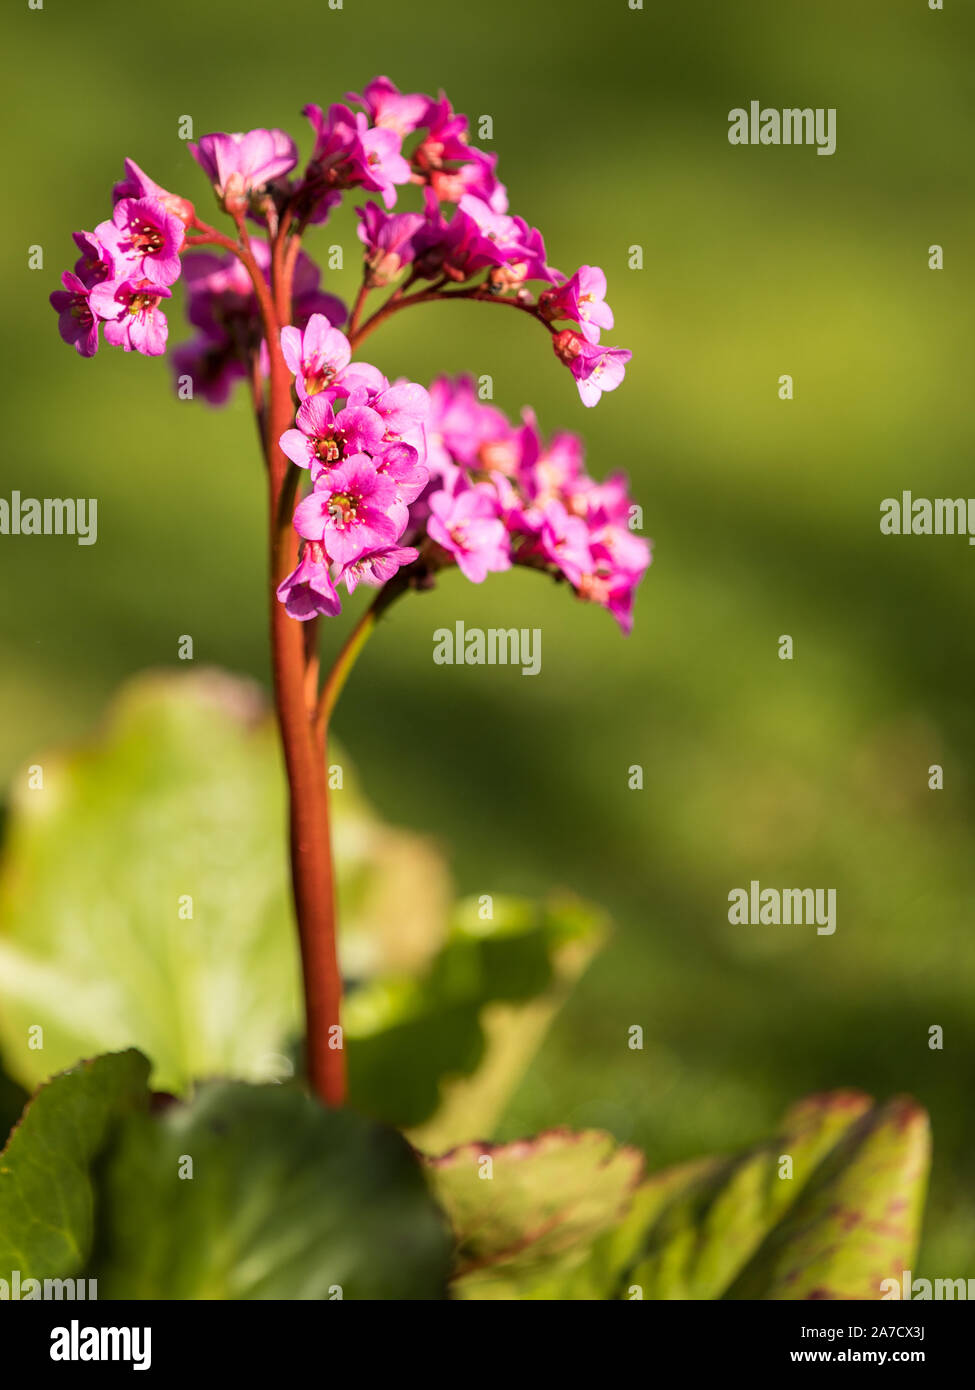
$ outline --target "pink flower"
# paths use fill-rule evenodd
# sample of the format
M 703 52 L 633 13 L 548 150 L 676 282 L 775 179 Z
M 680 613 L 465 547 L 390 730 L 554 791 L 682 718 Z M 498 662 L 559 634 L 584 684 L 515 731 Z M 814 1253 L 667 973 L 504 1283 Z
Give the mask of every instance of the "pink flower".
M 112 256 L 93 234 L 82 231 L 73 234 L 73 239 L 82 254 L 74 266 L 74 274 L 88 289 L 106 280 L 114 278 Z
M 453 380 L 442 376 L 433 382 L 429 392 L 430 410 L 426 431 L 428 463 L 448 482 L 455 476 L 457 465 L 473 469 L 478 466 L 482 447 L 510 434 L 510 427 L 503 413 L 495 407 L 484 404 L 477 399 L 473 379 L 468 376 L 461 376 Z
M 381 76 L 370 81 L 361 95 L 350 93 L 346 94 L 346 101 L 364 105 L 374 126 L 387 127 L 395 131 L 400 137 L 404 137 L 426 124 L 429 111 L 434 104 L 429 96 L 422 94 L 403 94 L 387 77 Z
M 425 223 L 425 217 L 420 213 L 387 214 L 374 203 L 369 202 L 364 209 L 356 209 L 360 219 L 356 233 L 365 247 L 365 262 L 370 271 L 368 283 L 375 288 L 385 286 L 397 277 L 405 265 L 414 260 L 413 236 Z
M 181 273 L 180 250 L 184 241 L 183 223 L 159 202 L 150 198 L 123 198 L 114 206 L 112 221 L 100 223 L 96 230 L 96 237 L 107 250 L 114 261 L 115 278 L 144 278 L 157 285 L 172 285 Z
M 421 460 L 417 449 L 402 443 L 395 443 L 385 447 L 382 453 L 373 459 L 380 474 L 392 479 L 396 486 L 396 502 L 391 510 L 393 516 L 402 519 L 404 527 L 406 520 L 404 504 L 412 503 L 423 491 L 429 481 L 429 470 Z
M 522 248 L 528 230 L 527 225 L 522 219 L 496 212 L 485 202 L 473 195 L 465 194 L 458 204 L 460 211 L 471 218 L 485 237 L 496 246 L 500 254 L 519 252 Z
M 85 357 L 94 356 L 99 344 L 99 333 L 98 322 L 89 303 L 90 290 L 75 273 L 65 271 L 62 277 L 63 289 L 50 294 L 50 303 L 59 314 L 59 330 L 63 340 L 76 348 L 79 354 Z
M 633 625 L 632 611 L 638 577 L 624 573 L 611 571 L 584 576 L 579 587 L 580 596 L 607 609 L 618 623 L 624 635 L 629 635 Z
M 526 279 L 555 280 L 556 273 L 547 267 L 542 235 L 519 218 L 494 211 L 488 203 L 469 194 L 463 194 L 449 222 L 442 215 L 435 193 L 428 188 L 425 192 L 425 224 L 413 234 L 417 271 L 426 278 L 434 278 L 443 272 L 456 281 L 466 280 L 486 268 L 491 272 L 490 279 L 495 288 L 508 289 L 519 285 Z
M 366 114 L 353 112 L 346 106 L 334 103 L 326 117 L 318 105 L 308 105 L 302 110 L 311 123 L 317 139 L 309 169 L 309 183 L 315 177 L 321 180 L 327 189 L 336 190 L 358 187 L 379 193 L 389 210 L 396 202 L 395 185 L 410 182 L 410 167 L 400 152 L 401 136 L 390 127 L 370 126 Z
M 584 574 L 590 573 L 593 568 L 593 559 L 589 543 L 589 532 L 585 521 L 568 513 L 564 505 L 556 498 L 546 503 L 543 509 L 542 524 L 538 541 L 540 550 L 559 570 L 574 587 L 578 587 Z
M 540 450 L 535 460 L 522 472 L 520 480 L 528 496 L 535 500 L 543 501 L 550 497 L 568 497 L 582 475 L 583 459 L 582 443 L 577 436 L 564 432 L 555 434 L 546 446 Z
M 602 524 L 590 530 L 589 541 L 596 568 L 607 568 L 640 579 L 651 562 L 651 550 L 648 541 L 630 531 L 627 527 L 613 524 Z
M 628 522 L 631 503 L 627 477 L 623 472 L 616 472 L 600 483 L 588 478 L 580 478 L 578 487 L 573 490 L 571 509 L 587 518 L 591 526 L 610 524 L 624 528 Z
M 425 171 L 441 169 L 446 162 L 465 161 L 471 154 L 467 136 L 468 120 L 463 114 L 453 112 L 452 106 L 442 91 L 439 99 L 430 103 L 424 122 L 428 129 L 426 135 L 413 154 L 413 160 L 419 170 Z
M 327 392 L 330 399 L 347 396 L 358 387 L 379 390 L 386 382 L 377 369 L 367 364 L 351 364 L 351 348 L 347 338 L 321 314 L 312 314 L 303 331 L 291 325 L 281 330 L 282 351 L 289 369 L 295 376 L 298 395 L 301 400 L 321 392 Z
M 373 410 L 365 406 L 348 407 L 335 413 L 331 402 L 324 393 L 305 398 L 298 411 L 295 428 L 286 431 L 280 438 L 280 446 L 288 458 L 298 466 L 310 469 L 313 481 L 345 455 L 376 451 L 382 444 L 384 429 L 381 417 Z
M 399 381 L 391 385 L 383 379 L 381 387 L 377 390 L 367 391 L 360 387 L 351 394 L 349 404 L 366 404 L 379 415 L 383 423 L 384 439 L 391 442 L 405 442 L 413 444 L 418 452 L 425 452 L 425 427 L 430 414 L 430 398 L 428 392 L 418 383 Z
M 401 139 L 396 132 L 384 127 L 367 128 L 364 116 L 359 116 L 359 134 L 364 154 L 365 171 L 358 181 L 364 187 L 379 192 L 387 209 L 395 205 L 396 197 L 395 185 L 408 183 L 410 179 L 409 164 L 400 153 Z
M 508 207 L 506 190 L 494 175 L 498 156 L 470 147 L 468 140 L 468 121 L 465 115 L 454 113 L 446 97 L 441 93 L 439 100 L 430 104 L 423 123 L 427 126 L 427 133 L 413 152 L 412 163 L 420 178 L 427 183 L 438 201 L 458 203 L 466 193 L 476 196 L 497 213 L 504 213 Z
M 455 167 L 432 170 L 428 175 L 430 186 L 439 201 L 459 203 L 466 194 L 474 196 L 491 208 L 494 213 L 505 213 L 508 207 L 507 191 L 494 174 L 498 156 L 471 148 L 466 159 Z
M 453 556 L 462 573 L 474 583 L 483 582 L 488 572 L 497 572 L 509 569 L 511 562 L 509 537 L 503 522 L 499 517 L 497 501 L 491 489 L 480 485 L 466 488 L 453 495 L 446 491 L 435 492 L 429 499 L 430 515 L 427 526 L 429 537 Z
M 100 284 L 90 291 L 89 302 L 96 315 L 105 321 L 105 338 L 108 343 L 122 347 L 126 351 L 136 350 L 144 355 L 161 355 L 165 350 L 168 333 L 168 324 L 165 316 L 159 308 L 159 299 L 171 297 L 171 292 L 167 287 L 156 284 L 145 278 L 132 277 Z
M 148 177 L 134 161 L 128 158 L 124 160 L 125 178 L 113 187 L 113 203 L 125 198 L 141 199 L 146 198 L 152 199 L 162 204 L 165 210 L 178 218 L 186 228 L 194 221 L 195 211 L 192 202 L 163 188 Z
M 616 619 L 625 635 L 632 630 L 632 611 L 635 592 L 652 558 L 650 543 L 622 525 L 598 520 L 594 527 L 590 521 L 590 546 L 593 558 L 592 572 L 583 575 L 576 587 L 580 595 L 605 607 Z
M 246 133 L 204 135 L 198 144 L 189 144 L 190 152 L 210 179 L 218 198 L 228 212 L 243 211 L 247 206 L 251 193 L 282 177 L 296 166 L 299 154 L 294 141 L 283 130 L 260 128 Z
M 261 341 L 261 331 L 253 289 L 249 275 L 236 257 L 193 251 L 185 260 L 185 281 L 188 298 L 187 309 L 189 321 L 211 339 L 228 341 L 236 344 L 239 350 L 248 351 L 255 349 Z
M 602 392 L 616 389 L 623 380 L 626 366 L 633 354 L 625 349 L 600 347 L 587 342 L 581 335 L 573 330 L 563 330 L 553 336 L 553 347 L 559 359 L 569 367 L 576 381 L 579 392 L 584 405 L 591 407 L 597 404 Z
M 539 308 L 546 320 L 569 319 L 579 322 L 583 337 L 591 344 L 598 344 L 601 329 L 611 329 L 614 325 L 614 314 L 605 302 L 606 278 L 601 268 L 583 265 L 572 277 L 557 288 L 544 291 L 539 297 Z
M 386 547 L 397 540 L 400 532 L 387 510 L 396 502 L 396 485 L 393 480 L 378 473 L 372 461 L 365 454 L 354 454 L 320 475 L 311 494 L 298 503 L 294 519 L 295 530 L 305 538 L 321 542 L 331 559 L 341 566 L 347 565 L 367 552 Z
M 296 569 L 283 580 L 276 590 L 278 599 L 283 602 L 289 615 L 301 621 L 306 621 L 318 615 L 335 616 L 341 611 L 341 602 L 330 575 L 328 558 L 321 545 L 313 541 L 304 544 L 302 557 Z
M 345 582 L 349 594 L 353 593 L 360 582 L 373 587 L 379 587 L 388 581 L 403 565 L 410 564 L 418 558 L 419 552 L 413 547 L 403 547 L 392 545 L 365 554 L 343 567 L 336 582 Z
M 234 386 L 247 377 L 247 368 L 230 339 L 209 337 L 204 333 L 196 338 L 180 345 L 172 353 L 172 368 L 177 382 L 184 377 L 190 377 L 194 394 L 202 396 L 210 405 L 220 406 L 226 403 Z
M 448 222 L 442 214 L 436 194 L 429 188 L 424 191 L 425 209 L 424 223 L 412 236 L 416 273 L 424 278 L 433 280 L 444 274 L 459 282 L 468 279 L 482 269 L 500 264 L 501 259 L 493 245 L 483 236 L 474 220 L 456 210 Z

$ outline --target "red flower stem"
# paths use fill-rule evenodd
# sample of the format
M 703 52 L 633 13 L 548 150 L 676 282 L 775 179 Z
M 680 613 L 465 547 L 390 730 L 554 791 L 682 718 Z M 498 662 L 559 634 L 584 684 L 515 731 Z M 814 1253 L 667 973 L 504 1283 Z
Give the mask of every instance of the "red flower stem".
M 334 880 L 330 837 L 324 727 L 316 724 L 314 646 L 301 623 L 289 617 L 276 596 L 277 585 L 297 564 L 298 539 L 290 520 L 299 473 L 279 448 L 278 438 L 293 423 L 292 379 L 280 347 L 280 327 L 291 321 L 291 277 L 283 243 L 286 232 L 280 230 L 272 248 L 272 287 L 268 286 L 250 250 L 204 224 L 195 223 L 201 235 L 187 239 L 191 245 L 214 244 L 237 255 L 249 271 L 258 302 L 270 360 L 270 373 L 265 414 L 264 447 L 269 479 L 270 605 L 271 650 L 276 712 L 281 735 L 290 794 L 290 839 L 293 894 L 300 943 L 306 1018 L 306 1062 L 310 1087 L 325 1105 L 340 1106 L 345 1100 L 345 1055 L 339 1027 L 342 985 L 337 956 Z
M 290 288 L 292 283 L 306 223 L 303 219 L 295 223 L 290 210 L 285 213 L 276 245 L 282 249 L 282 276 Z
M 370 333 L 394 313 L 411 305 L 447 300 L 464 300 L 505 305 L 527 313 L 541 323 L 553 336 L 556 330 L 537 312 L 537 306 L 483 292 L 480 285 L 474 289 L 448 290 L 433 289 L 399 297 L 393 295 L 355 331 L 349 334 L 350 344 L 354 351 Z
M 326 1105 L 341 1106 L 346 1094 L 345 1052 L 339 1030 L 342 984 L 338 961 L 334 879 L 328 806 L 326 730 L 316 728 L 317 652 L 313 632 L 287 615 L 274 590 L 298 562 L 298 539 L 291 521 L 299 474 L 276 442 L 293 421 L 292 381 L 280 347 L 280 327 L 291 322 L 291 281 L 299 237 L 285 250 L 286 222 L 272 249 L 273 317 L 265 323 L 271 366 L 266 448 L 270 473 L 271 558 L 271 639 L 276 703 L 290 790 L 292 880 L 301 951 L 306 1015 L 307 1072 L 312 1089 Z
M 359 323 L 365 304 L 366 299 L 370 291 L 370 287 L 365 278 L 358 292 L 349 322 L 349 333 L 350 339 L 354 335 Z

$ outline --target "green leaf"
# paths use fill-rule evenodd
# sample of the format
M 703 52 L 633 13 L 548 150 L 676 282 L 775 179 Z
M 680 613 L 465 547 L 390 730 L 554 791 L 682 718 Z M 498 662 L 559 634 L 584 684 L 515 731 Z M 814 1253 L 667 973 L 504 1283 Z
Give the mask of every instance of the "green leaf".
M 129 1051 L 82 1062 L 51 1080 L 32 1097 L 0 1156 L 0 1272 L 20 1271 L 22 1279 L 71 1277 L 82 1269 L 91 1250 L 94 1216 L 94 1200 L 91 1167 L 123 1118 L 147 1104 L 148 1061 L 138 1052 Z
M 881 1281 L 909 1267 L 918 1241 L 930 1148 L 927 1116 L 912 1100 L 901 1098 L 881 1107 L 857 1092 L 836 1092 L 803 1100 L 786 1114 L 779 1136 L 738 1158 L 708 1160 L 651 1178 L 629 1217 L 625 1268 L 617 1267 L 618 1291 L 624 1298 L 635 1285 L 646 1299 L 880 1299 Z
M 428 1160 L 437 1195 L 446 1210 L 455 1236 L 453 1296 L 464 1299 L 545 1299 L 589 1254 L 596 1239 L 618 1225 L 631 1203 L 644 1163 L 638 1151 L 617 1145 L 612 1136 L 602 1132 L 554 1130 L 530 1140 L 498 1145 L 468 1144 L 440 1158 Z
M 910 1267 L 917 1253 L 930 1158 L 930 1135 L 927 1115 L 911 1098 L 900 1097 L 870 1111 L 848 1131 L 824 1161 L 788 1216 L 771 1234 L 726 1297 L 746 1300 L 760 1296 L 767 1299 L 881 1299 L 884 1279 L 901 1280 L 902 1272 Z
M 19 1118 L 29 1097 L 25 1090 L 0 1070 L 0 1144 L 4 1143 L 13 1126 Z
M 621 1219 L 602 1230 L 574 1260 L 536 1247 L 533 1268 L 508 1278 L 505 1259 L 467 1272 L 459 1266 L 458 1292 L 461 1297 L 566 1300 L 644 1299 L 674 1300 L 822 1298 L 876 1300 L 883 1296 L 882 1282 L 911 1267 L 917 1247 L 929 1154 L 928 1118 L 913 1101 L 900 1097 L 881 1107 L 859 1092 L 842 1091 L 809 1097 L 788 1110 L 777 1136 L 736 1158 L 703 1158 L 652 1174 L 640 1184 Z M 475 1227 L 477 1193 L 469 1193 L 471 1209 L 453 1217 L 460 1236 Z
M 42 758 L 44 790 L 21 790 L 13 797 L 0 885 L 0 1037 L 9 1074 L 30 1087 L 81 1057 L 136 1044 L 152 1058 L 154 1087 L 179 1094 L 195 1079 L 219 1074 L 266 1081 L 286 1071 L 286 1054 L 302 1029 L 297 951 L 287 876 L 285 787 L 275 729 L 256 687 L 215 672 L 143 677 L 122 690 L 101 736 L 80 751 Z M 372 978 L 388 959 L 398 968 L 422 969 L 446 932 L 450 882 L 427 842 L 379 824 L 359 796 L 345 767 L 342 788 L 331 793 L 344 969 L 353 977 Z M 43 1027 L 43 1050 L 28 1048 L 28 1028 Z
M 562 898 L 541 905 L 522 898 L 494 896 L 490 918 L 481 917 L 477 900 L 464 900 L 455 908 L 445 943 L 423 974 L 380 977 L 349 996 L 344 1017 L 348 1048 L 350 1096 L 364 1110 L 397 1125 L 413 1127 L 410 1140 L 425 1150 L 443 1149 L 490 1130 L 538 1046 L 552 1018 L 605 936 L 604 916 L 576 899 Z
M 81 1056 L 137 1045 L 153 1060 L 153 1088 L 183 1095 L 195 1080 L 218 1076 L 264 1081 L 286 1077 L 303 1027 L 296 942 L 287 871 L 285 785 L 274 725 L 255 687 L 214 671 L 139 678 L 121 692 L 101 735 L 80 751 L 42 758 L 44 790 L 19 790 L 13 800 L 0 879 L 0 1041 L 9 1075 L 31 1087 Z M 352 1103 L 378 1120 L 425 1127 L 416 1142 L 439 1150 L 490 1130 L 564 997 L 603 937 L 601 914 L 571 898 L 540 905 L 521 899 L 496 897 L 488 921 L 471 900 L 451 910 L 451 883 L 440 856 L 426 839 L 379 823 L 360 794 L 348 765 L 333 748 L 332 822 L 338 887 L 341 962 L 348 989 L 345 1018 Z M 43 1049 L 28 1047 L 29 1029 L 43 1028 Z
M 174 1104 L 154 1116 L 129 1120 L 102 1171 L 99 1242 L 92 1265 L 101 1297 L 192 1299 L 436 1299 L 444 1296 L 450 1256 L 450 1235 L 416 1156 L 401 1136 L 348 1110 L 326 1110 L 291 1086 L 251 1086 L 241 1083 L 214 1083 L 200 1088 L 190 1105 Z
M 273 733 L 254 688 L 209 672 L 201 675 L 144 678 L 123 689 L 100 739 L 72 754 L 42 758 L 44 790 L 19 792 L 12 803 L 0 897 L 0 1034 L 10 1072 L 30 1085 L 80 1056 L 136 1044 L 153 1060 L 155 1088 L 175 1092 L 203 1074 L 261 1075 L 269 1055 L 280 1052 L 299 1022 L 295 952 L 287 933 L 283 793 Z M 42 1025 L 44 1048 L 27 1048 L 27 1028 Z

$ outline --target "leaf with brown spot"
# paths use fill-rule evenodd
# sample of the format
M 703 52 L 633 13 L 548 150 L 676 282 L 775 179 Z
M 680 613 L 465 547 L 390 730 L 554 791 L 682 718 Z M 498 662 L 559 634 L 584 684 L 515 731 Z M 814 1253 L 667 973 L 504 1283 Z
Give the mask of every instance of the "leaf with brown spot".
M 917 1245 L 929 1157 L 927 1115 L 912 1101 L 899 1098 L 880 1108 L 859 1092 L 842 1091 L 810 1097 L 787 1112 L 779 1136 L 738 1158 L 718 1160 L 692 1174 L 663 1206 L 654 1206 L 640 1236 L 641 1255 L 621 1273 L 621 1288 L 639 1286 L 645 1299 L 881 1299 L 881 1281 L 909 1266 Z M 779 1177 L 786 1155 L 792 1158 L 792 1177 Z
M 462 1299 L 528 1299 L 549 1296 L 539 1290 L 584 1261 L 596 1239 L 619 1224 L 630 1205 L 643 1168 L 643 1157 L 634 1149 L 618 1145 L 611 1135 L 598 1131 L 552 1130 L 533 1139 L 505 1144 L 468 1144 L 428 1163 L 436 1195 L 446 1211 L 456 1238 L 452 1293 Z

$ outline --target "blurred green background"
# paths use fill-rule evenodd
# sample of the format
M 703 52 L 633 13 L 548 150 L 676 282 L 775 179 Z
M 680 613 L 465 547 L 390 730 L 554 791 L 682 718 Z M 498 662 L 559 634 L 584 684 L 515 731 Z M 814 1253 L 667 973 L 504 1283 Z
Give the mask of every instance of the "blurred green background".
M 332 101 L 384 71 L 406 90 L 445 88 L 461 111 L 491 115 L 512 208 L 545 231 L 550 260 L 567 272 L 583 261 L 606 268 L 619 341 L 635 352 L 625 387 L 588 412 L 536 329 L 471 305 L 430 305 L 394 320 L 370 341 L 370 356 L 387 374 L 488 373 L 506 410 L 534 404 L 544 428 L 580 430 L 595 474 L 628 469 L 656 551 L 627 641 L 608 616 L 525 573 L 472 586 L 456 575 L 398 607 L 362 657 L 335 724 L 383 816 L 436 834 L 465 893 L 573 887 L 610 907 L 618 933 L 561 1018 L 505 1119 L 506 1135 L 559 1123 L 603 1126 L 644 1147 L 653 1166 L 762 1137 L 792 1097 L 836 1085 L 915 1094 L 932 1112 L 936 1157 L 921 1271 L 933 1276 L 975 1275 L 975 1024 L 972 553 L 962 538 L 882 538 L 878 504 L 887 495 L 968 496 L 971 454 L 974 11 L 955 0 L 933 14 L 924 0 L 645 2 L 458 5 L 347 0 L 341 12 L 303 1 L 173 0 L 151 17 L 115 1 L 46 0 L 43 11 L 6 8 L 7 206 L 3 235 L 5 432 L 0 493 L 99 498 L 99 543 L 87 549 L 66 538 L 0 538 L 0 774 L 6 782 L 40 751 L 89 732 L 117 684 L 144 667 L 175 664 L 179 634 L 193 634 L 197 660 L 267 679 L 262 474 L 245 397 L 220 413 L 174 399 L 168 364 L 106 351 L 84 363 L 60 342 L 46 297 L 75 255 L 70 233 L 105 218 L 125 154 L 211 215 L 210 195 L 176 128 L 190 114 L 196 133 L 284 125 L 308 148 L 302 104 Z M 432 631 L 461 617 L 469 624 L 542 628 L 543 673 L 433 665 Z M 755 97 L 767 106 L 836 106 L 838 152 L 729 146 L 727 112 Z M 838 931 L 729 926 L 726 895 L 754 878 L 764 885 L 836 887 Z M 344 245 L 347 265 L 327 285 L 350 299 L 359 280 L 351 211 L 343 210 L 308 246 Z M 944 791 L 927 789 L 929 764 L 944 764 Z M 28 245 L 44 247 L 44 272 L 27 270 Z M 945 246 L 945 270 L 928 270 L 929 244 Z M 794 375 L 795 401 L 777 399 L 780 374 Z M 644 1051 L 626 1048 L 631 1024 L 645 1028 Z M 794 661 L 777 659 L 781 633 L 795 639 Z M 631 244 L 644 247 L 644 270 L 627 269 Z M 325 633 L 334 647 L 357 603 Z M 644 790 L 627 789 L 632 763 L 645 770 Z M 944 1027 L 944 1051 L 926 1046 L 932 1024 Z

